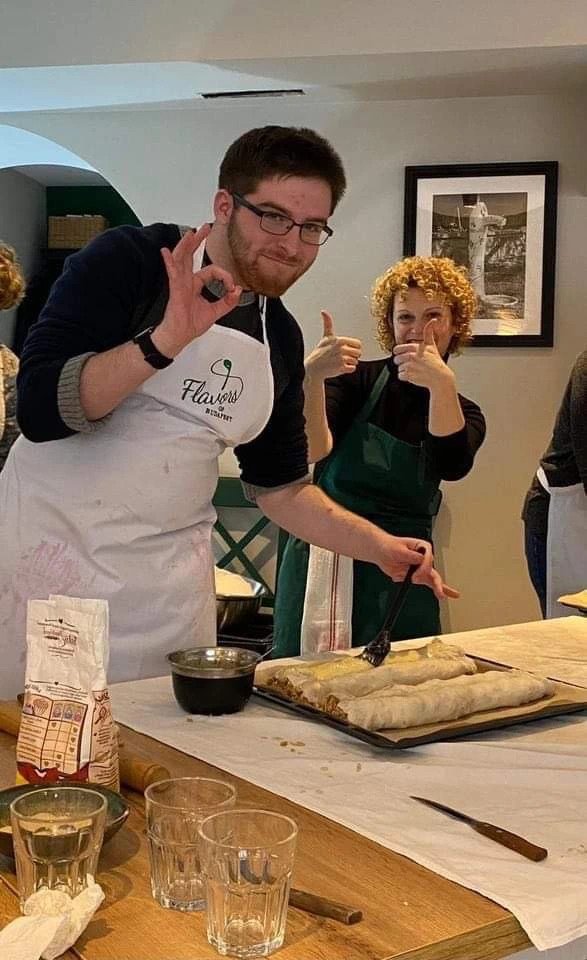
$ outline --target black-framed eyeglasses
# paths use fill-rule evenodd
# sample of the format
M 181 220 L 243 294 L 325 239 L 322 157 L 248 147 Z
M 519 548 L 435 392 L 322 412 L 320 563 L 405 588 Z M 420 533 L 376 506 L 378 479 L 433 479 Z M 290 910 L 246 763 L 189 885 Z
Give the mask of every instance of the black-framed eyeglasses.
M 286 235 L 295 226 L 299 228 L 301 240 L 306 243 L 321 246 L 334 234 L 332 228 L 322 222 L 308 221 L 298 223 L 290 217 L 276 211 L 267 211 L 253 204 L 237 193 L 231 193 L 237 204 L 246 208 L 259 217 L 261 229 L 270 234 L 280 236 Z

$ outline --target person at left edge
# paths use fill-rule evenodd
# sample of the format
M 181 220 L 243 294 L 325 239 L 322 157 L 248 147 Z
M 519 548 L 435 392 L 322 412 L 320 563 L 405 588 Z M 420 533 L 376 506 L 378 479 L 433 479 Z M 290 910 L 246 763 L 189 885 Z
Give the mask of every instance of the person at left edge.
M 18 390 L 18 418 L 24 435 L 15 442 L 0 481 L 3 550 L 0 559 L 0 650 L 3 665 L 0 696 L 14 694 L 22 684 L 26 600 L 55 593 L 108 599 L 111 613 L 111 682 L 166 673 L 165 654 L 173 649 L 215 643 L 215 604 L 211 542 L 219 453 L 234 445 L 245 485 L 267 516 L 292 533 L 344 554 L 375 562 L 393 578 L 403 578 L 409 563 L 421 563 L 414 578 L 444 596 L 448 590 L 433 567 L 430 544 L 423 558 L 414 548 L 422 541 L 390 536 L 337 506 L 307 481 L 307 450 L 303 414 L 303 345 L 299 329 L 279 298 L 310 266 L 331 230 L 327 222 L 345 189 L 342 163 L 328 142 L 312 131 L 270 126 L 246 132 L 230 148 L 222 161 L 212 223 L 194 232 L 163 223 L 144 228 L 122 227 L 105 233 L 68 261 L 38 322 L 31 328 L 23 350 Z
M 0 471 L 11 447 L 18 435 L 18 429 L 16 421 L 16 375 L 18 367 L 18 359 L 10 348 L 0 341 Z M 9 310 L 19 305 L 25 296 L 26 281 L 15 250 L 11 246 L 0 239 L 0 311 Z

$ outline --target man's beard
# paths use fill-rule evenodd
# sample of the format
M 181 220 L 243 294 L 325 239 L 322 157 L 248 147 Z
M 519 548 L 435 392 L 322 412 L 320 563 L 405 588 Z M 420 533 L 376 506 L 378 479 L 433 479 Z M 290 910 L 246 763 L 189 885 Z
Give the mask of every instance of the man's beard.
M 272 260 L 261 257 L 258 253 L 253 260 L 249 255 L 250 246 L 246 241 L 238 227 L 233 216 L 228 224 L 227 238 L 231 256 L 237 271 L 239 281 L 244 288 L 264 296 L 275 298 L 284 294 L 307 270 L 311 264 L 303 265 L 297 260 L 286 261 L 282 267 L 276 262 L 272 270 Z M 268 250 L 269 256 L 274 255 Z

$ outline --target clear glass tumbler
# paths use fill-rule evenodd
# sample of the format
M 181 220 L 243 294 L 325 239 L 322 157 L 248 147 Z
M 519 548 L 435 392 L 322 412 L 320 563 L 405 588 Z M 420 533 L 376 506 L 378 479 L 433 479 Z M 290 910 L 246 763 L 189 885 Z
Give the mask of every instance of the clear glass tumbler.
M 56 787 L 34 790 L 21 795 L 11 803 L 10 810 L 17 877 L 22 907 L 30 895 L 44 887 L 64 892 L 73 898 L 87 886 L 88 876 L 94 879 L 102 843 L 106 814 L 106 800 L 100 793 L 84 787 Z
M 234 807 L 236 800 L 236 789 L 232 784 L 219 780 L 204 778 L 179 778 L 160 781 L 151 785 L 145 791 L 145 802 L 151 873 L 151 886 L 153 896 L 162 907 L 184 911 L 202 910 L 205 905 L 205 894 L 200 865 L 198 826 L 202 820 L 213 813 Z
M 267 956 L 282 946 L 284 940 L 289 892 L 298 829 L 295 821 L 284 815 L 263 810 L 235 810 L 211 815 L 199 826 L 201 865 L 206 881 L 208 939 L 220 954 L 245 958 Z

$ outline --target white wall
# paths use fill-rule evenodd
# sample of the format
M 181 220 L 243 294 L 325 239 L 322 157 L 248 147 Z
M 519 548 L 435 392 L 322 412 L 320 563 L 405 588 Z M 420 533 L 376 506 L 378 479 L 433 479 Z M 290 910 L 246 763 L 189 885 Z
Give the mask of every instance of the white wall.
M 46 211 L 45 188 L 31 179 L 15 171 L 9 170 L 0 170 L 0 238 L 10 244 L 17 252 L 26 277 L 30 277 L 38 265 L 40 251 L 46 242 Z M 0 341 L 11 345 L 14 326 L 16 309 L 0 313 Z
M 311 125 L 327 136 L 342 153 L 349 177 L 349 193 L 332 220 L 337 236 L 323 249 L 314 268 L 285 299 L 302 326 L 308 346 L 319 336 L 319 308 L 332 309 L 340 331 L 363 337 L 369 357 L 377 356 L 366 300 L 373 278 L 402 253 L 403 169 L 406 164 L 551 160 L 560 162 L 560 184 L 555 329 L 555 348 L 551 349 L 477 349 L 454 361 L 460 390 L 480 403 L 488 419 L 488 438 L 469 479 L 445 488 L 445 503 L 437 528 L 437 550 L 448 581 L 461 589 L 464 597 L 445 614 L 445 627 L 456 630 L 537 618 L 538 606 L 525 575 L 519 515 L 524 493 L 547 441 L 573 358 L 586 346 L 584 305 L 587 300 L 587 274 L 584 251 L 587 204 L 584 169 L 585 98 L 524 97 L 487 99 L 333 104 L 261 103 L 206 109 L 17 117 L 12 113 L 10 121 L 55 139 L 89 161 L 117 188 L 145 223 L 156 219 L 197 223 L 209 216 L 218 162 L 227 145 L 245 129 L 268 122 Z

